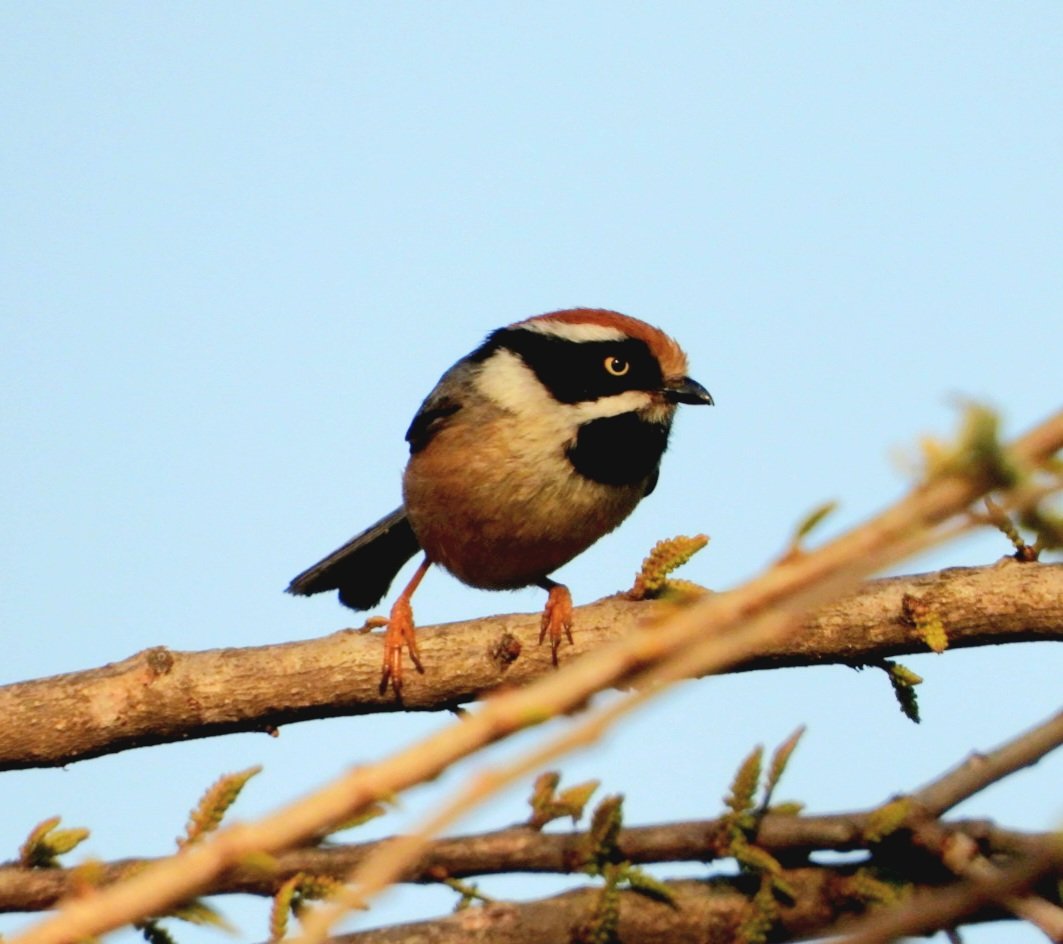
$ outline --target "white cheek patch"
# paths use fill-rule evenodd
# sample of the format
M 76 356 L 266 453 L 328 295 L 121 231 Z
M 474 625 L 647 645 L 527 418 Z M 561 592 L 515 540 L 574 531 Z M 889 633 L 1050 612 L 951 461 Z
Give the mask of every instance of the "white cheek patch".
M 549 320 L 525 322 L 519 325 L 521 329 L 576 342 L 599 341 L 624 341 L 628 336 L 618 329 L 612 326 L 590 323 L 569 323 Z
M 567 404 L 557 402 L 532 371 L 518 355 L 506 349 L 499 349 L 484 362 L 476 377 L 476 385 L 481 393 L 500 407 L 516 415 L 533 416 L 543 424 L 574 431 L 580 425 L 591 420 L 613 416 L 628 412 L 649 410 L 655 403 L 653 396 L 646 391 L 632 390 L 590 401 Z
M 482 365 L 476 378 L 476 386 L 486 397 L 505 410 L 517 414 L 541 414 L 551 412 L 559 406 L 530 368 L 513 352 L 503 348 L 493 353 Z

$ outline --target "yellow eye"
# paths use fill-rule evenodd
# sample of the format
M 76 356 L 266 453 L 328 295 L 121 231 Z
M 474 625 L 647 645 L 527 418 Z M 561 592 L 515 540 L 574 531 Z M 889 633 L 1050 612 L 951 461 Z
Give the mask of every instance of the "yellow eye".
M 605 357 L 604 366 L 607 372 L 613 376 L 617 377 L 621 377 L 628 373 L 630 369 L 630 362 L 614 355 Z

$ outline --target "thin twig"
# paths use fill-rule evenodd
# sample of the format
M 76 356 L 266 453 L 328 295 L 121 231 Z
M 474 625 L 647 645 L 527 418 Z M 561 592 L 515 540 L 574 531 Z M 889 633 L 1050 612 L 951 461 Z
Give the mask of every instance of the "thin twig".
M 788 638 L 800 625 L 804 611 L 843 591 L 870 570 L 889 561 L 889 542 L 873 540 L 894 529 L 909 551 L 917 549 L 933 540 L 929 529 L 909 526 L 902 528 L 890 518 L 898 515 L 895 508 L 867 526 L 847 536 L 864 545 L 860 556 L 842 557 L 831 570 L 824 566 L 817 581 L 792 587 L 784 608 L 746 611 L 746 619 L 729 623 L 723 620 L 717 633 L 699 633 L 683 624 L 683 613 L 645 638 L 647 652 L 641 662 L 649 667 L 644 673 L 636 670 L 624 680 L 641 687 L 612 704 L 593 712 L 588 718 L 501 769 L 486 772 L 473 779 L 427 818 L 420 828 L 377 852 L 351 874 L 347 883 L 328 904 L 307 917 L 297 944 L 322 944 L 332 926 L 351 910 L 365 907 L 371 897 L 395 882 L 432 837 L 488 796 L 516 779 L 601 736 L 615 721 L 680 678 L 719 670 L 769 642 Z M 667 632 L 682 634 L 683 644 L 674 645 Z M 802 561 L 789 555 L 777 570 Z M 834 543 L 835 548 L 847 544 L 845 536 Z
M 505 736 L 581 705 L 591 694 L 630 675 L 639 666 L 663 659 L 711 631 L 722 633 L 774 608 L 807 607 L 811 588 L 822 582 L 835 584 L 843 572 L 853 582 L 889 558 L 889 550 L 922 529 L 932 529 L 962 511 L 990 488 L 991 482 L 950 475 L 923 484 L 883 514 L 814 552 L 777 566 L 741 588 L 700 601 L 651 632 L 601 648 L 592 659 L 579 659 L 527 688 L 498 695 L 459 722 L 382 761 L 354 771 L 257 822 L 231 826 L 128 879 L 86 899 L 74 900 L 14 940 L 22 944 L 68 944 L 168 909 L 207 886 L 216 876 L 254 851 L 274 852 L 290 847 L 351 816 L 374 800 L 435 776 L 453 762 Z M 1060 412 L 1010 447 L 1015 462 L 1035 467 L 1063 447 L 1063 416 Z
M 966 882 L 942 889 L 916 894 L 899 906 L 878 912 L 859 924 L 855 930 L 839 940 L 837 944 L 887 944 L 912 935 L 928 935 L 942 929 L 953 927 L 989 903 L 1025 895 L 1040 879 L 1063 871 L 1063 848 L 1048 846 L 1040 852 L 1000 872 L 999 876 L 988 882 Z
M 1060 712 L 1028 731 L 986 754 L 974 753 L 946 774 L 915 792 L 911 799 L 929 816 L 938 817 L 991 784 L 1025 767 L 1036 763 L 1048 752 L 1063 744 L 1063 709 Z
M 945 846 L 946 854 L 942 856 L 943 863 L 958 876 L 971 880 L 985 887 L 1002 878 L 1002 870 L 980 852 L 976 843 L 972 838 L 961 833 L 954 833 Z M 1063 909 L 1039 896 L 1031 895 L 1006 895 L 998 902 L 1018 917 L 1027 921 L 1042 931 L 1050 941 L 1057 942 L 1063 940 Z
M 1063 744 L 1063 711 L 987 753 L 974 755 L 911 795 L 913 811 L 910 817 L 914 841 L 936 852 L 949 868 L 967 879 L 961 885 L 921 895 L 916 908 L 910 902 L 871 918 L 847 939 L 843 944 L 866 944 L 945 928 L 988 902 L 997 902 L 1058 937 L 1063 931 L 1059 909 L 1026 893 L 1035 880 L 1063 866 L 1063 845 L 1055 841 L 1033 848 L 1022 860 L 1006 869 L 998 868 L 980 856 L 972 839 L 943 829 L 938 817 L 953 806 L 1016 771 L 1037 762 L 1048 753 Z

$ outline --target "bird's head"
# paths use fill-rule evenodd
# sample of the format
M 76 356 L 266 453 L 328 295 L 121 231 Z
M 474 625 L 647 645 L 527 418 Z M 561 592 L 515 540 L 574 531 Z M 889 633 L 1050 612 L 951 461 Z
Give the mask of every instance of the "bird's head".
M 676 404 L 712 404 L 712 396 L 687 374 L 687 357 L 676 341 L 656 327 L 617 312 L 597 309 L 569 309 L 529 318 L 493 332 L 471 357 L 482 364 L 478 379 L 482 390 L 500 405 L 513 412 L 526 414 L 558 407 L 579 422 L 634 412 L 649 422 L 670 423 Z
M 647 489 L 652 488 L 677 404 L 713 404 L 712 396 L 687 374 L 687 358 L 675 339 L 649 324 L 613 311 L 594 309 L 568 309 L 530 318 L 497 330 L 468 358 L 475 366 L 475 383 L 480 393 L 497 407 L 521 420 L 523 436 L 558 441 L 578 473 L 599 483 L 623 485 L 643 483 Z

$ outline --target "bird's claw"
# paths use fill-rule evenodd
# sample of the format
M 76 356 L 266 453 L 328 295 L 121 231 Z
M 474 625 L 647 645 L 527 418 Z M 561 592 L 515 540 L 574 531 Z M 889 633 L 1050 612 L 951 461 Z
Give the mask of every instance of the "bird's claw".
M 381 696 L 387 691 L 389 684 L 397 697 L 401 697 L 403 678 L 403 652 L 404 648 L 408 651 L 413 665 L 420 674 L 424 671 L 419 655 L 414 628 L 412 607 L 408 598 L 400 597 L 392 607 L 387 622 L 384 657 L 379 689 Z
M 553 666 L 558 666 L 558 652 L 563 636 L 567 638 L 570 644 L 574 643 L 572 632 L 573 606 L 571 595 L 567 587 L 560 584 L 554 584 L 549 587 L 547 602 L 542 615 L 539 642 L 540 646 L 549 635 L 550 640 Z

